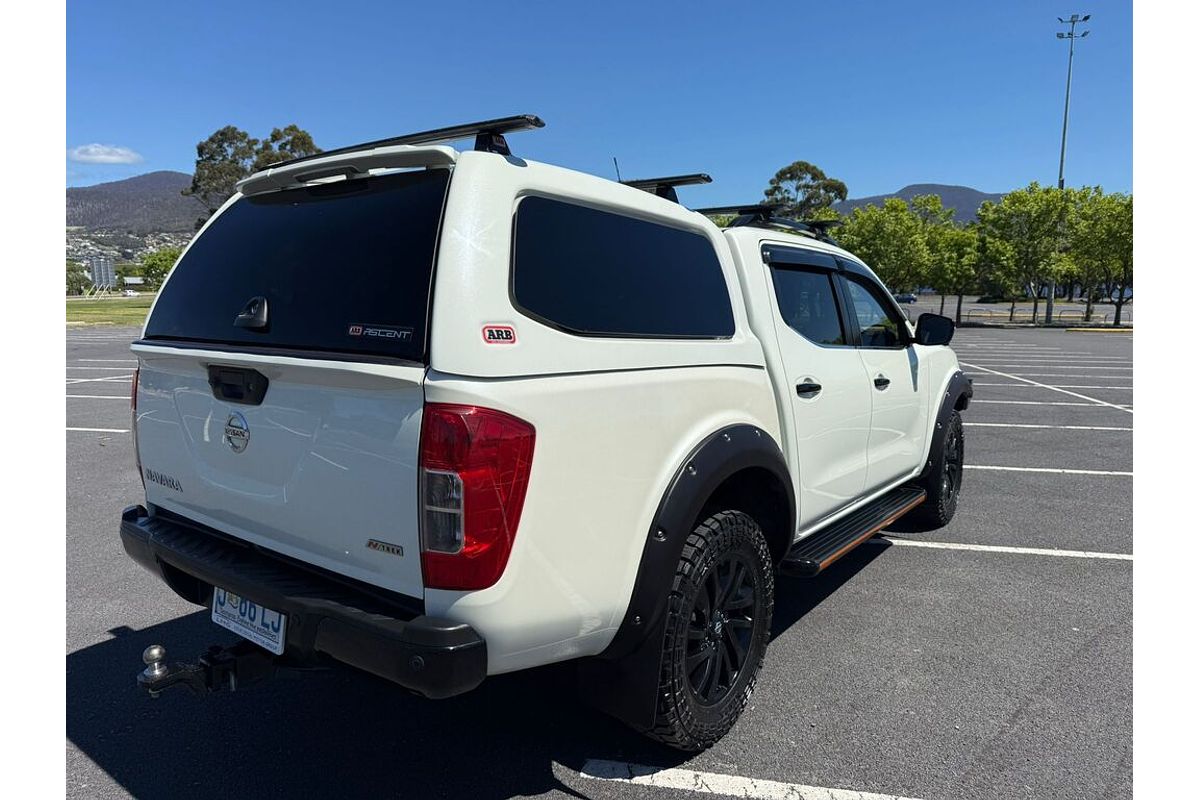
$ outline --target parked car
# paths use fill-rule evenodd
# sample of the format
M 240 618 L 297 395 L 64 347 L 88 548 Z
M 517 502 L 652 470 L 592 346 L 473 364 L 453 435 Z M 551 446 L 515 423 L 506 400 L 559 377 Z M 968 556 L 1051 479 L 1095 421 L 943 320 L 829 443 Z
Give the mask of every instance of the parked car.
M 365 144 L 279 164 L 249 177 L 191 243 L 165 282 L 134 351 L 133 428 L 146 503 L 124 510 L 119 532 L 127 554 L 244 641 L 188 661 L 168 661 L 163 646 L 148 648 L 138 684 L 154 694 L 178 684 L 204 691 L 248 684 L 282 665 L 332 658 L 434 699 L 468 692 L 490 676 L 567 660 L 577 662 L 585 699 L 659 741 L 684 750 L 707 748 L 733 727 L 756 684 L 770 635 L 777 572 L 813 577 L 904 513 L 941 526 L 956 514 L 964 456 L 961 418 L 973 390 L 949 346 L 954 323 L 928 313 L 912 326 L 870 268 L 811 225 L 774 218 L 769 207 L 741 207 L 727 229 L 674 201 L 675 187 L 707 176 L 655 179 L 629 185 L 512 156 L 503 134 L 542 123 L 518 117 Z M 476 149 L 460 153 L 445 142 L 476 135 Z M 333 264 L 339 290 L 316 292 Z
M 899 293 L 894 295 L 895 300 L 900 303 L 910 304 L 918 302 L 918 298 L 916 294 L 909 292 Z

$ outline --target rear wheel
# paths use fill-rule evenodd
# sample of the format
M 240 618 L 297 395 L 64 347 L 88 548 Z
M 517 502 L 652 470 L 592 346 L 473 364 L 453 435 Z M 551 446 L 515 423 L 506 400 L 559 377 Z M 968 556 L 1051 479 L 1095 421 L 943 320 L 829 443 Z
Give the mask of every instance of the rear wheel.
M 772 560 L 761 528 L 751 517 L 739 511 L 721 511 L 702 521 L 688 538 L 676 571 L 669 599 L 655 721 L 650 736 L 679 749 L 694 751 L 710 747 L 730 730 L 747 704 L 761 666 L 769 637 L 774 591 Z
M 947 428 L 941 452 L 935 456 L 929 472 L 919 485 L 927 491 L 927 500 L 912 512 L 913 516 L 933 527 L 940 527 L 949 523 L 955 514 L 962 481 L 964 458 L 964 442 L 962 421 L 959 411 L 953 410 L 945 424 Z

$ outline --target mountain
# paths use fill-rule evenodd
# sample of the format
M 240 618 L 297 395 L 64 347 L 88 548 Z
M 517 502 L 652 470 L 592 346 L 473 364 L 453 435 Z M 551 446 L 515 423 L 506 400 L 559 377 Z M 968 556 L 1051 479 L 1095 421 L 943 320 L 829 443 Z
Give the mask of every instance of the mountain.
M 123 180 L 84 187 L 66 188 L 66 226 L 93 229 L 115 229 L 133 231 L 140 233 L 155 232 L 192 231 L 195 222 L 201 211 L 199 203 L 194 199 L 182 196 L 179 192 L 191 184 L 191 176 L 184 173 L 171 171 L 157 171 Z
M 987 193 L 965 186 L 937 184 L 912 184 L 890 194 L 851 199 L 835 204 L 834 209 L 843 214 L 848 214 L 855 208 L 868 205 L 881 205 L 885 199 L 896 197 L 907 201 L 918 195 L 936 194 L 941 197 L 943 206 L 955 209 L 954 220 L 961 223 L 975 221 L 978 208 L 983 201 L 998 202 L 1003 198 L 1004 193 Z

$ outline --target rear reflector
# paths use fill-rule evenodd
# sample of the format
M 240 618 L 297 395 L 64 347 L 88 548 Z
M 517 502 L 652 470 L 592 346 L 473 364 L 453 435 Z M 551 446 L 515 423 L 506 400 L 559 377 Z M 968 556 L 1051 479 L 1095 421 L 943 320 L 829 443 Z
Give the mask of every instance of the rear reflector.
M 427 403 L 424 408 L 420 454 L 422 513 L 422 563 L 425 585 L 431 589 L 479 590 L 493 585 L 504 571 L 514 541 L 528 483 L 536 433 L 530 423 L 496 410 L 466 405 Z
M 135 459 L 135 464 L 144 487 L 145 481 L 142 470 L 140 459 L 140 454 L 137 433 L 137 398 L 139 386 L 140 370 L 140 364 L 135 369 L 132 378 L 130 402 L 131 412 L 131 421 L 132 441 Z

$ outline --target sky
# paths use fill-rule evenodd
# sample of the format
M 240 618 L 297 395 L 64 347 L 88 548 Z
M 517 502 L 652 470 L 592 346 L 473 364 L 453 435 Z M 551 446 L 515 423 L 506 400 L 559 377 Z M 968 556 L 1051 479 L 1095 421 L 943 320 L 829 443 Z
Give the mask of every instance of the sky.
M 530 2 L 441 4 L 393 2 L 107 2 L 67 2 L 67 186 L 91 185 L 157 170 L 193 171 L 196 143 L 229 123 L 258 137 L 295 122 L 325 148 L 517 113 L 536 113 L 548 123 L 543 130 L 508 136 L 514 154 L 612 178 L 614 155 L 625 179 L 707 171 L 715 182 L 679 190 L 684 203 L 695 206 L 757 202 L 775 170 L 797 160 L 809 161 L 847 184 L 851 198 L 887 193 L 913 183 L 950 183 L 995 192 L 1057 180 L 1068 49 L 1056 17 L 1090 13 L 1089 37 L 1076 42 L 1066 165 L 1067 185 L 1099 185 L 1109 192 L 1132 190 L 1132 3 L 1094 0 L 1074 6 L 1032 1 L 817 2 Z

